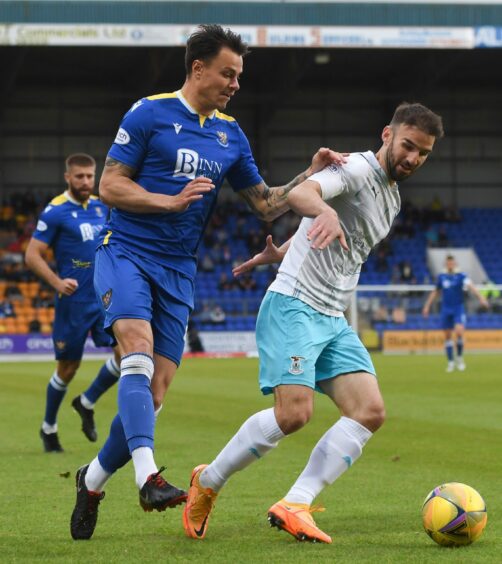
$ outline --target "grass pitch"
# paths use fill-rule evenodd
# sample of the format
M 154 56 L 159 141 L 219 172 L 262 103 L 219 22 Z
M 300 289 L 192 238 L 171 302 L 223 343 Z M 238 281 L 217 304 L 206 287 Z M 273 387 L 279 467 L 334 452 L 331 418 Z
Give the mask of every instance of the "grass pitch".
M 53 368 L 53 362 L 0 364 L 1 477 L 0 554 L 1 562 L 264 562 L 344 562 L 351 563 L 502 562 L 502 383 L 499 356 L 467 356 L 468 370 L 446 375 L 443 357 L 386 357 L 374 355 L 388 414 L 386 424 L 366 446 L 361 460 L 316 500 L 326 506 L 326 513 L 315 514 L 319 526 L 334 538 L 333 545 L 300 544 L 287 534 L 268 527 L 266 516 L 268 507 L 285 494 L 304 465 L 315 442 L 338 416 L 329 399 L 317 395 L 315 415 L 309 426 L 285 440 L 271 454 L 233 477 L 221 493 L 205 541 L 195 541 L 184 537 L 180 508 L 145 514 L 140 508 L 131 464 L 120 471 L 108 484 L 93 540 L 72 542 L 69 531 L 69 519 L 74 503 L 74 469 L 94 458 L 116 410 L 116 391 L 106 394 L 97 405 L 98 443 L 90 444 L 80 431 L 79 417 L 70 408 L 71 399 L 86 388 L 101 363 L 85 360 L 61 408 L 58 427 L 65 454 L 43 454 L 38 433 L 43 412 L 45 388 Z M 211 460 L 248 416 L 271 405 L 271 397 L 263 398 L 257 388 L 257 359 L 185 360 L 169 393 L 156 430 L 156 461 L 167 466 L 167 479 L 186 488 L 192 467 Z M 420 507 L 427 493 L 438 484 L 450 481 L 465 482 L 480 491 L 488 506 L 488 525 L 482 538 L 473 545 L 455 550 L 436 546 L 422 530 Z

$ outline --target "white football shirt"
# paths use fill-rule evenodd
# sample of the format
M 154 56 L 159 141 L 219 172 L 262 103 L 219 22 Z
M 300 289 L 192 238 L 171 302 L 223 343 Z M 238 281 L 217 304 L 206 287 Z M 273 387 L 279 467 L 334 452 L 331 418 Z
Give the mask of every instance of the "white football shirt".
M 336 210 L 350 250 L 344 251 L 337 239 L 322 251 L 312 249 L 307 234 L 313 223 L 314 218 L 303 218 L 278 271 L 278 275 L 269 290 L 298 298 L 323 314 L 340 317 L 349 305 L 350 297 L 357 285 L 362 265 L 366 261 L 371 249 L 387 236 L 392 224 L 400 209 L 400 197 L 397 184 L 391 185 L 372 150 L 362 153 L 352 153 L 343 166 L 331 165 L 308 178 L 319 183 L 323 199 Z

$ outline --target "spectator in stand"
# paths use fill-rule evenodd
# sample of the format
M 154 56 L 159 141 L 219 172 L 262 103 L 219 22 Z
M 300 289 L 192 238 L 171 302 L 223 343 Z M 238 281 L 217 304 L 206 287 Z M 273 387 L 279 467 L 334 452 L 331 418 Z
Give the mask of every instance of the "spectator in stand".
M 202 343 L 196 326 L 192 319 L 189 319 L 187 326 L 187 340 L 190 352 L 196 353 L 200 352 L 204 352 L 204 348 Z
M 205 252 L 202 257 L 200 264 L 200 270 L 203 272 L 214 272 L 215 268 L 215 265 L 213 260 L 209 252 Z
M 377 252 L 377 255 L 375 265 L 375 270 L 380 273 L 387 273 L 389 270 L 389 264 L 387 258 L 387 254 L 384 248 L 379 248 Z
M 11 300 L 18 300 L 23 298 L 22 294 L 17 285 L 13 284 L 12 284 L 8 286 L 7 285 L 5 292 L 5 297 L 10 299 Z
M 441 226 L 438 233 L 438 237 L 437 246 L 441 248 L 445 248 L 449 246 L 449 241 L 447 231 L 445 226 Z
M 236 287 L 235 284 L 236 284 L 234 280 L 229 278 L 228 274 L 226 272 L 222 272 L 219 279 L 218 285 L 218 289 L 221 291 L 227 291 L 232 290 Z
M 41 324 L 39 320 L 35 319 L 34 319 L 29 322 L 29 324 L 28 329 L 29 333 L 40 333 L 41 331 Z
M 426 239 L 427 243 L 427 246 L 433 248 L 438 246 L 439 235 L 437 230 L 435 226 L 434 225 L 430 225 L 425 234 Z
M 417 282 L 416 278 L 413 272 L 412 266 L 408 261 L 404 260 L 398 264 L 398 270 L 399 276 L 398 283 L 411 284 L 416 284 Z
M 256 290 L 257 288 L 257 284 L 254 278 L 249 274 L 245 274 L 237 279 L 237 283 L 239 288 L 242 290 Z
M 211 307 L 210 312 L 210 322 L 214 324 L 220 324 L 225 322 L 226 316 L 226 315 L 223 309 L 220 305 L 215 304 Z
M 8 299 L 7 298 L 1 301 L 0 302 L 0 318 L 12 318 L 16 317 L 16 316 L 12 302 Z

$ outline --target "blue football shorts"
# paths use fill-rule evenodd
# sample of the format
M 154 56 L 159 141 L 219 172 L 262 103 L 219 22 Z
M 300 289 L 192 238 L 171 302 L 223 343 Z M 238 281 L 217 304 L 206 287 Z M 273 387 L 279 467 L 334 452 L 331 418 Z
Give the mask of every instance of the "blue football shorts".
M 76 302 L 63 296 L 58 299 L 55 309 L 55 317 L 52 336 L 56 360 L 78 360 L 82 359 L 85 342 L 90 332 L 92 339 L 97 347 L 107 347 L 114 346 L 115 340 L 104 329 L 104 316 L 101 308 L 97 302 L 86 303 Z
M 194 284 L 193 280 L 184 274 L 161 265 L 153 259 L 148 259 L 125 251 L 118 244 L 98 246 L 96 255 L 94 279 L 95 290 L 105 313 L 105 329 L 111 334 L 114 321 L 121 319 L 143 319 L 151 323 L 154 340 L 154 352 L 168 358 L 179 366 L 184 348 L 184 339 L 189 315 L 193 308 Z
M 463 307 L 460 308 L 448 309 L 441 311 L 441 329 L 453 329 L 457 325 L 466 325 L 466 318 L 465 311 Z
M 287 384 L 303 385 L 322 392 L 316 383 L 344 374 L 354 372 L 365 372 L 376 375 L 369 353 L 344 317 L 335 317 L 322 314 L 299 299 L 270 291 L 263 298 L 257 319 L 256 334 L 260 362 L 259 381 L 261 391 L 265 394 L 270 394 L 276 386 Z

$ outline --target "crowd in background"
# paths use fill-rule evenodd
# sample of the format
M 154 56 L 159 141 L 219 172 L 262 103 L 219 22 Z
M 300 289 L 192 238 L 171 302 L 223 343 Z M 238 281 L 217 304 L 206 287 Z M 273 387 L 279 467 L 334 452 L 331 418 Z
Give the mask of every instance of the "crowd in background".
M 232 276 L 231 269 L 263 249 L 266 236 L 272 233 L 274 242 L 279 245 L 291 237 L 297 229 L 300 219 L 290 212 L 272 223 L 258 222 L 242 201 L 228 200 L 219 203 L 206 230 L 199 254 L 199 264 L 200 276 L 214 276 L 217 280 L 215 296 L 198 304 L 195 314 L 198 321 L 219 325 L 224 324 L 227 314 L 218 300 L 218 294 L 225 293 L 238 297 L 242 295 L 251 295 L 255 292 L 263 293 L 275 275 L 276 267 L 266 267 L 261 271 L 267 274 L 258 278 L 255 274 L 249 274 L 236 278 Z M 23 255 L 35 227 L 38 216 L 51 197 L 26 192 L 9 194 L 0 204 L 0 282 L 3 289 L 0 293 L 0 319 L 16 317 L 15 300 L 26 300 L 26 292 L 21 292 L 19 283 L 31 283 L 38 280 L 24 265 Z M 392 261 L 393 252 L 392 241 L 398 239 L 412 239 L 419 231 L 424 233 L 428 247 L 445 247 L 449 245 L 445 224 L 461 221 L 460 213 L 455 207 L 444 207 L 439 199 L 435 198 L 428 207 L 419 208 L 410 202 L 405 202 L 390 234 L 373 252 L 376 272 L 388 275 L 391 283 L 417 284 L 425 281 L 418 280 L 409 261 Z M 35 309 L 42 308 L 52 308 L 54 304 L 54 291 L 41 282 L 37 288 L 36 295 L 30 298 L 30 306 Z M 35 331 L 40 329 L 36 318 L 29 323 L 30 330 Z M 52 268 L 56 267 L 50 254 L 48 259 Z

